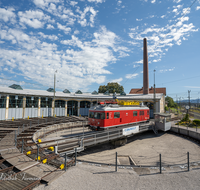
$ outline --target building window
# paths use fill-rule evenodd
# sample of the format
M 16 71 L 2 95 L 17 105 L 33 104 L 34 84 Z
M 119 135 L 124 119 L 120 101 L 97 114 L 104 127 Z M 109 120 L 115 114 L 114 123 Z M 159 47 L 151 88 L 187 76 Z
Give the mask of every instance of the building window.
M 120 118 L 120 112 L 114 112 L 114 118 Z
M 133 116 L 137 116 L 137 111 L 133 111 Z
M 17 108 L 15 107 L 19 108 L 22 108 L 23 106 L 23 96 L 19 96 L 15 95 L 17 96 L 9 96 L 9 108 Z
M 36 107 L 34 108 L 38 107 L 38 97 L 26 97 L 26 108 L 27 108 Z
M 90 108 L 90 102 L 88 101 L 81 101 L 80 104 L 80 108 Z
M 0 96 L 0 108 L 6 108 L 6 101 L 7 97 L 5 96 Z
M 140 111 L 140 116 L 144 115 L 144 111 Z

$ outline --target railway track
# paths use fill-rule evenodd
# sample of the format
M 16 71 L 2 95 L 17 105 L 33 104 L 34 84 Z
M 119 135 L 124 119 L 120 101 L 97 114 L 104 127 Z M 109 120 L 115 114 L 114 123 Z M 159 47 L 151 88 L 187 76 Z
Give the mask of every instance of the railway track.
M 35 148 L 36 144 L 32 142 L 32 137 L 35 132 L 50 125 L 62 123 L 81 121 L 85 120 L 84 118 L 74 117 L 61 117 L 59 118 L 40 118 L 28 120 L 4 121 L 0 122 L 0 166 L 0 189 L 31 189 L 36 186 L 40 184 L 41 181 L 47 181 L 52 178 L 56 172 L 60 170 L 59 168 L 62 163 L 63 165 L 63 160 L 59 156 L 54 153 L 50 151 L 45 151 L 43 147 L 39 148 L 39 153 L 37 153 L 37 149 Z M 40 156 L 41 160 L 38 160 L 38 163 L 21 170 L 17 169 L 23 166 L 24 162 L 13 165 L 8 162 L 16 158 L 23 160 L 25 155 L 30 149 L 32 153 L 29 155 L 30 159 L 34 160 Z M 37 178 L 33 175 L 31 175 L 31 169 L 38 171 L 37 170 L 36 166 L 40 166 L 45 167 L 40 163 L 45 159 L 47 164 L 46 166 L 47 170 L 50 170 L 47 175 L 40 177 L 42 178 Z M 11 142 L 15 137 L 15 144 L 17 148 L 18 152 L 14 153 L 15 148 L 10 147 L 9 143 L 9 139 L 10 137 Z M 66 163 L 66 168 L 74 164 L 74 159 L 72 159 Z M 7 157 L 4 158 L 5 154 L 1 154 L 5 151 L 4 150 L 8 151 Z M 1 146 L 1 142 L 4 142 L 6 148 Z M 6 141 L 5 139 L 9 135 Z M 24 154 L 20 153 L 23 152 Z

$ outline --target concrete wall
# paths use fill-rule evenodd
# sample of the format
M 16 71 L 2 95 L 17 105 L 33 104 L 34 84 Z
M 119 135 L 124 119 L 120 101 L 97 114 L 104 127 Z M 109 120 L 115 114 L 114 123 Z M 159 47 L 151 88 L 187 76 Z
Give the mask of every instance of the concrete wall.
M 176 127 L 171 127 L 171 131 L 175 132 L 176 133 L 188 136 L 198 140 L 200 140 L 200 133 L 197 133 L 199 132 L 189 130 Z

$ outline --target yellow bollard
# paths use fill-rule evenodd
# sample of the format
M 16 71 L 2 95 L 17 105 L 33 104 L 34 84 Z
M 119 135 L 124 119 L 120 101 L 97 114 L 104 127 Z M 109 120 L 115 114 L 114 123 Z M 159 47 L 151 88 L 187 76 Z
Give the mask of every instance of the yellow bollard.
M 38 139 L 38 143 L 41 143 L 42 142 L 41 139 Z
M 43 114 L 42 117 L 43 119 Z
M 44 165 L 47 161 L 47 159 L 45 159 L 41 162 L 43 162 Z
M 28 118 L 26 119 L 29 119 L 29 115 Z
M 40 160 L 40 156 L 38 156 L 38 160 Z M 37 157 L 36 160 L 37 162 Z
M 54 151 L 54 147 L 48 147 L 48 150 Z
M 14 117 L 12 117 L 12 121 L 14 121 Z
M 28 150 L 27 155 L 31 154 L 31 151 L 29 151 Z
M 64 169 L 65 165 L 63 164 L 61 164 L 60 167 L 61 170 Z

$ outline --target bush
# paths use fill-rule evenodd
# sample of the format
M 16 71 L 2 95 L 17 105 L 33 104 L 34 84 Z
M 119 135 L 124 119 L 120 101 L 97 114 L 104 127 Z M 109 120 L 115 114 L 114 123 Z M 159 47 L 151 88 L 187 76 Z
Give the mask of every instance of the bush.
M 165 107 L 165 111 L 169 111 L 169 109 L 166 105 Z
M 196 125 L 200 126 L 200 120 L 196 119 L 194 121 L 193 119 L 193 124 Z

